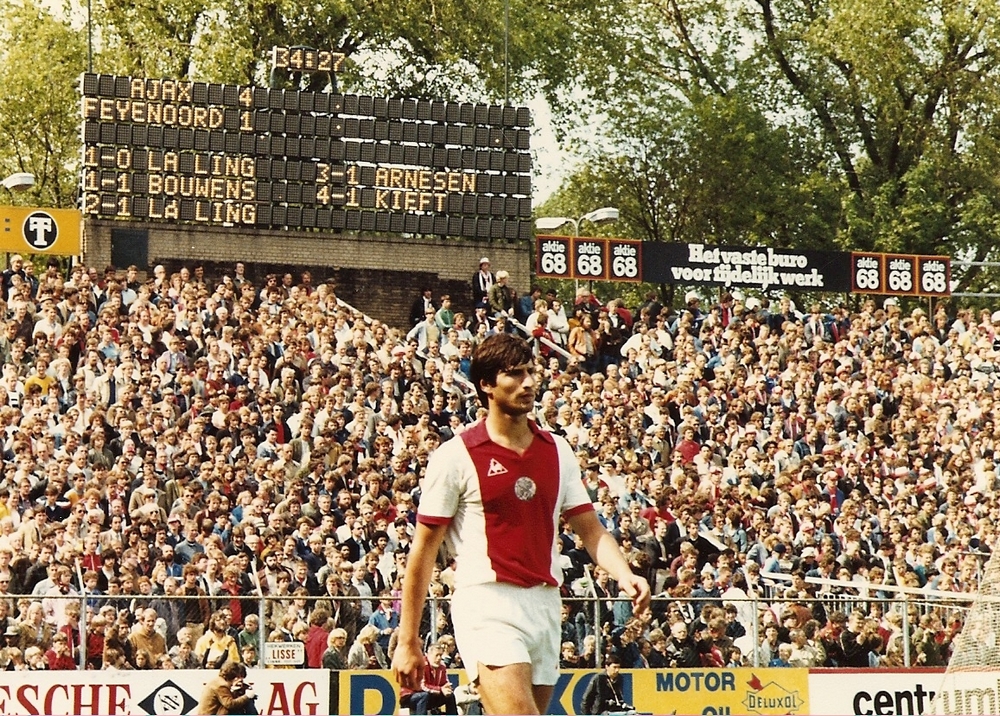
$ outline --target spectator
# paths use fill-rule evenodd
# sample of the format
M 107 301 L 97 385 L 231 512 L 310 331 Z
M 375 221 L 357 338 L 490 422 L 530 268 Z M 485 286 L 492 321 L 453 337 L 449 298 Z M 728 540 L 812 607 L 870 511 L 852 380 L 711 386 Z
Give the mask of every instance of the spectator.
M 480 259 L 479 270 L 472 276 L 472 301 L 475 308 L 487 305 L 489 293 L 495 282 L 495 278 L 490 269 L 490 262 L 488 258 L 484 257 Z
M 138 627 L 129 637 L 129 641 L 135 653 L 142 651 L 154 662 L 158 660 L 160 656 L 167 653 L 166 641 L 155 629 L 158 616 L 156 611 L 150 608 L 141 611 Z
M 44 654 L 47 661 L 47 668 L 50 670 L 74 670 L 78 668 L 76 663 L 73 658 L 71 649 L 66 634 L 62 633 L 57 633 L 53 638 L 52 647 Z
M 700 662 L 694 641 L 689 635 L 687 626 L 681 619 L 672 623 L 670 630 L 670 638 L 665 647 L 664 657 L 668 668 L 687 668 L 697 666 Z
M 399 623 L 399 613 L 394 607 L 392 595 L 387 589 L 380 593 L 379 606 L 372 614 L 368 623 L 378 630 L 377 641 L 383 652 L 387 652 L 390 640 Z
M 324 609 L 316 609 L 309 615 L 309 627 L 306 639 L 306 663 L 309 668 L 318 668 L 322 667 L 323 656 L 328 647 L 329 636 L 330 632 L 327 627 L 331 614 Z
M 437 310 L 433 303 L 432 297 L 433 293 L 432 289 L 428 287 L 422 287 L 419 296 L 415 299 L 410 310 L 410 326 L 416 326 L 429 312 L 433 314 Z
M 768 665 L 770 668 L 786 668 L 791 666 L 790 660 L 793 653 L 793 646 L 787 643 L 783 643 L 778 645 L 777 655 L 772 658 Z
M 496 272 L 496 280 L 489 290 L 487 297 L 488 304 L 490 312 L 493 316 L 501 315 L 507 318 L 514 318 L 514 312 L 516 293 L 514 289 L 508 285 L 509 273 L 504 270 Z
M 322 668 L 334 671 L 346 670 L 348 661 L 347 640 L 347 631 L 341 628 L 335 628 L 329 634 L 327 648 L 322 657 Z
M 201 659 L 194 653 L 192 637 L 192 632 L 186 627 L 180 630 L 177 635 L 177 644 L 170 649 L 168 655 L 176 668 L 181 669 L 185 669 L 202 668 Z
M 239 648 L 234 638 L 228 631 L 230 624 L 230 616 L 224 611 L 220 610 L 212 615 L 209 630 L 204 633 L 194 646 L 194 654 L 200 661 L 203 668 L 212 668 L 223 665 L 228 661 L 239 662 L 240 658 Z
M 872 655 L 881 648 L 882 644 L 877 632 L 877 625 L 867 619 L 865 614 L 859 610 L 853 610 L 848 618 L 846 629 L 840 633 L 840 644 L 844 657 L 844 665 L 857 668 L 870 666 Z
M 456 687 L 455 696 L 458 712 L 464 716 L 479 716 L 484 713 L 476 682 L 471 682 Z
M 580 363 L 583 370 L 588 373 L 592 372 L 596 369 L 599 344 L 599 335 L 593 328 L 592 319 L 589 315 L 584 315 L 578 325 L 570 330 L 567 341 L 567 350 Z
M 369 624 L 363 627 L 360 631 L 348 654 L 348 669 L 384 669 L 389 667 L 385 655 L 377 640 L 378 632 L 377 628 Z
M 405 687 L 400 689 L 399 707 L 408 708 L 411 714 L 426 714 L 443 708 L 445 714 L 457 714 L 458 712 L 454 688 L 448 679 L 446 666 L 442 663 L 442 646 L 434 644 L 426 650 L 424 673 L 418 690 L 411 690 Z

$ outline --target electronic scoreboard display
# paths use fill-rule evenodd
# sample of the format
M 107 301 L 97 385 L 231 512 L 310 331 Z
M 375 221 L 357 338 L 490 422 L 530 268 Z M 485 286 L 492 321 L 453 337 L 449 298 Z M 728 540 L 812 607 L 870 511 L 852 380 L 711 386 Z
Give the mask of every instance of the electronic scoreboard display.
M 93 74 L 85 74 L 81 81 L 83 160 L 81 208 L 85 215 L 106 219 L 159 220 L 207 225 L 385 232 L 459 236 L 484 239 L 530 240 L 533 236 L 531 213 L 530 111 L 521 107 L 377 97 Z M 338 56 L 317 54 L 302 58 L 303 67 L 336 67 Z M 281 55 L 281 65 L 295 67 L 294 57 Z

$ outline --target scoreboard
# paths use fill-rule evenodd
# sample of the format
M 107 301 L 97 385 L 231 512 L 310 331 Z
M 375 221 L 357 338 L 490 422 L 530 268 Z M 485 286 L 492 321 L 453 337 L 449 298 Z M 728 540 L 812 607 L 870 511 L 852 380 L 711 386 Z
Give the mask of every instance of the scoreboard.
M 94 74 L 85 74 L 80 81 L 83 144 L 81 206 L 84 215 L 106 219 L 158 220 L 209 225 L 404 233 L 529 241 L 532 237 L 531 200 L 530 111 L 523 107 L 392 98 Z M 336 68 L 338 55 L 315 53 L 308 69 Z

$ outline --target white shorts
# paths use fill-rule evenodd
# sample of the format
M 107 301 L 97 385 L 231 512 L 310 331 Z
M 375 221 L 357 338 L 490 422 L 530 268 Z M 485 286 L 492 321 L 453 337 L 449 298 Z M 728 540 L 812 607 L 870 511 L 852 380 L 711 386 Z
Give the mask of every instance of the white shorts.
M 478 679 L 478 665 L 499 666 L 520 663 L 531 663 L 533 685 L 553 685 L 557 683 L 560 642 L 561 600 L 558 588 L 543 585 L 527 588 L 507 583 L 487 583 L 457 589 L 451 598 L 452 617 L 457 645 L 470 680 Z

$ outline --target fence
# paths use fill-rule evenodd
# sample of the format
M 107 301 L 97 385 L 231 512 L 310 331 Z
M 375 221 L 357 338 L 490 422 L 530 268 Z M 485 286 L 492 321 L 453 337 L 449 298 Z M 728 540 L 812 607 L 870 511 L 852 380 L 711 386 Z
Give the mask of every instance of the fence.
M 305 597 L 218 593 L 203 596 L 163 595 L 128 595 L 50 594 L 31 596 L 9 595 L 10 599 L 42 601 L 45 617 L 54 620 L 65 611 L 65 602 L 76 602 L 80 607 L 79 633 L 88 634 L 89 620 L 105 605 L 115 606 L 116 613 L 129 612 L 136 616 L 142 609 L 153 608 L 162 620 L 168 647 L 175 643 L 177 632 L 185 625 L 183 605 L 194 600 L 202 601 L 205 614 L 224 608 L 238 608 L 241 623 L 249 613 L 258 615 L 260 633 L 256 637 L 261 667 L 294 666 L 305 650 L 293 644 L 295 635 L 283 630 L 278 618 L 297 608 L 304 623 L 308 623 L 308 614 L 321 603 L 338 622 L 342 614 L 368 615 L 378 606 L 379 597 L 337 596 Z M 910 640 L 921 616 L 935 612 L 948 624 L 960 619 L 975 598 L 973 594 L 935 593 L 930 596 L 907 594 L 890 595 L 876 589 L 819 593 L 814 599 L 791 599 L 771 595 L 778 590 L 771 586 L 764 589 L 767 595 L 730 598 L 694 597 L 682 598 L 654 597 L 651 606 L 652 617 L 669 633 L 670 608 L 679 608 L 685 621 L 691 622 L 703 604 L 733 604 L 754 648 L 749 656 L 751 666 L 761 666 L 758 648 L 767 624 L 777 622 L 791 605 L 801 605 L 814 612 L 829 614 L 859 609 L 867 614 L 877 604 L 885 615 L 896 611 L 902 618 L 903 666 L 912 667 Z M 565 597 L 581 644 L 585 636 L 594 636 L 596 664 L 600 664 L 612 640 L 612 630 L 623 625 L 631 615 L 629 600 L 623 597 L 597 599 L 592 595 Z M 429 598 L 424 619 L 428 627 L 423 634 L 429 642 L 438 640 L 438 613 L 448 609 L 447 598 Z M 87 638 L 82 638 L 79 645 L 78 662 L 83 669 L 88 659 Z M 349 632 L 356 632 L 366 619 L 357 620 Z M 396 609 L 399 597 L 393 596 Z

